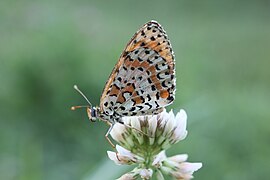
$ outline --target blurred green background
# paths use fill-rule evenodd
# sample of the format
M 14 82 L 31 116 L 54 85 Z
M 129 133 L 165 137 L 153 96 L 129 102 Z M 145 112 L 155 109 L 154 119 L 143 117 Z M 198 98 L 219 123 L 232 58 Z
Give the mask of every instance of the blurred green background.
M 107 158 L 106 151 L 112 149 L 103 137 L 108 127 L 103 123 L 89 123 L 84 110 L 70 111 L 72 105 L 86 104 L 85 100 L 72 88 L 76 83 L 89 98 L 93 104 L 99 104 L 99 99 L 106 81 L 124 46 L 141 25 L 153 19 L 162 24 L 169 36 L 176 56 L 177 70 L 177 86 L 176 101 L 168 109 L 173 108 L 175 112 L 184 107 L 188 114 L 188 137 L 168 151 L 168 155 L 188 153 L 190 162 L 199 161 L 203 162 L 203 168 L 194 174 L 196 179 L 244 180 L 265 179 L 270 176 L 269 166 L 270 160 L 270 49 L 270 3 L 266 0 L 251 1 L 243 0 L 234 1 L 230 0 L 218 1 L 212 0 L 138 1 L 66 1 L 62 0 L 36 1 L 32 0 L 10 1 L 0 1 L 0 120 L 0 179 L 17 179 L 21 180 L 52 179 L 62 180 L 85 179 L 114 179 L 130 168 L 117 166 Z

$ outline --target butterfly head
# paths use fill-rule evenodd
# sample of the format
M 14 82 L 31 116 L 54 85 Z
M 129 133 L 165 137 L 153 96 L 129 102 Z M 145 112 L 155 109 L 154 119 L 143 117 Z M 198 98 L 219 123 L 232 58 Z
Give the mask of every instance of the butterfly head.
M 87 113 L 89 120 L 92 120 L 90 121 L 95 122 L 98 117 L 99 108 L 97 107 L 93 107 L 89 100 L 87 98 L 80 90 L 76 85 L 74 85 L 74 89 L 79 92 L 82 96 L 88 103 L 90 105 L 77 106 L 73 106 L 72 105 L 71 110 L 75 110 L 79 108 L 86 108 Z
M 95 122 L 98 117 L 98 115 L 99 109 L 96 107 L 87 107 L 87 114 L 90 121 Z

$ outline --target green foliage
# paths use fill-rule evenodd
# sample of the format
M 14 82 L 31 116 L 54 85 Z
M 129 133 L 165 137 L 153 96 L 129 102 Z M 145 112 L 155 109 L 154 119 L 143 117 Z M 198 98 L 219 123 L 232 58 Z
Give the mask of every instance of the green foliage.
M 268 168 L 270 146 L 269 142 L 270 130 L 270 93 L 269 72 L 270 42 L 269 3 L 265 1 L 175 1 L 80 1 L 39 1 L 26 0 L 22 1 L 0 1 L 0 103 L 0 179 L 98 179 L 102 179 L 102 167 L 107 179 L 117 178 L 124 170 L 113 164 L 107 163 L 106 151 L 112 148 L 103 137 L 108 127 L 103 123 L 88 124 L 84 110 L 70 111 L 70 105 L 87 104 L 72 88 L 74 84 L 78 85 L 94 104 L 98 105 L 103 86 L 126 43 L 136 30 L 147 21 L 154 19 L 161 23 L 167 32 L 172 43 L 177 62 L 177 87 L 176 100 L 170 108 L 178 110 L 182 108 L 187 109 L 189 137 L 171 149 L 172 154 L 185 153 L 190 155 L 189 161 L 203 161 L 204 167 L 194 175 L 199 179 L 236 179 L 241 180 L 264 179 L 270 175 Z

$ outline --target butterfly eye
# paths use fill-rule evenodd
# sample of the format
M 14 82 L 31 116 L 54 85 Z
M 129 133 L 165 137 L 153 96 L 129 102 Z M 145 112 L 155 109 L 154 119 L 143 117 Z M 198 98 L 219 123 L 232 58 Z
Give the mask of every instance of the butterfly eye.
M 96 120 L 96 116 L 97 118 L 96 113 L 96 109 L 94 108 L 89 108 L 89 107 L 85 110 L 87 110 L 87 114 L 90 121 L 95 122 Z

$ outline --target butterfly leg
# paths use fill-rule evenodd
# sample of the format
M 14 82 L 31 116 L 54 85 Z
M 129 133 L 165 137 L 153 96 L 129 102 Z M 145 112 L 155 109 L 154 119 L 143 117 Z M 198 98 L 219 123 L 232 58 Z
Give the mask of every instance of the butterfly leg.
M 109 124 L 110 126 L 110 127 L 107 132 L 105 136 L 105 137 L 112 147 L 115 148 L 115 146 L 112 142 L 109 137 L 109 135 L 114 125 L 114 122 L 113 124 Z M 118 156 L 118 151 L 116 154 L 117 159 L 120 161 L 119 157 Z
M 114 125 L 114 123 L 109 125 L 111 126 L 110 127 L 105 135 L 106 140 L 108 141 L 113 148 L 115 148 L 115 146 L 112 142 L 109 137 L 109 135 Z

